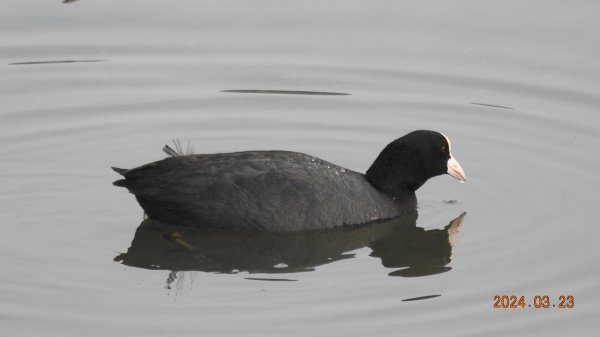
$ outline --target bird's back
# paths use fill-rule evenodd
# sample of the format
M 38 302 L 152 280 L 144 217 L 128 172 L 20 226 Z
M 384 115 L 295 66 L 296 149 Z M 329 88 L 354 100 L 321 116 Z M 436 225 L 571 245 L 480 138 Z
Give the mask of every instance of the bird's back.
M 374 188 L 362 174 L 340 167 L 315 157 L 300 153 L 283 151 L 250 151 L 230 153 L 191 155 L 169 158 L 129 170 L 115 169 L 126 178 L 118 181 L 114 185 L 126 187 L 134 194 L 150 218 L 178 225 L 208 228 L 243 230 L 291 231 L 330 228 L 343 225 L 357 225 L 399 216 L 415 210 L 416 200 L 413 193 L 402 200 L 395 200 Z

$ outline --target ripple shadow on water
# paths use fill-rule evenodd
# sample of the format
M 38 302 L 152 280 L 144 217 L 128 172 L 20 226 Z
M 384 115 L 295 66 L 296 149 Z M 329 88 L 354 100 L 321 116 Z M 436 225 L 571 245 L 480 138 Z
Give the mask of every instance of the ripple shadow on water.
M 129 266 L 148 269 L 179 271 L 200 271 L 222 273 L 235 273 L 240 272 L 276 274 L 312 271 L 318 266 L 355 257 L 350 251 L 365 247 L 373 249 L 370 256 L 380 258 L 384 267 L 398 269 L 387 275 L 394 276 L 411 277 L 433 275 L 449 271 L 452 268 L 447 266 L 451 259 L 452 248 L 466 213 L 462 213 L 441 229 L 426 230 L 416 226 L 417 214 L 407 216 L 368 226 L 346 228 L 342 227 L 330 230 L 286 233 L 260 232 L 236 232 L 210 231 L 174 226 L 150 219 L 144 220 L 137 229 L 132 242 L 126 253 L 119 254 L 113 260 Z
M 104 60 L 49 60 L 47 61 L 28 61 L 18 62 L 8 63 L 8 65 L 38 65 L 57 64 L 80 63 L 90 63 L 107 62 Z
M 293 95 L 313 95 L 320 96 L 318 95 L 327 96 L 348 96 L 352 94 L 338 92 L 316 91 L 290 90 L 276 90 L 254 89 L 231 89 L 229 90 L 221 90 L 221 92 L 228 93 L 258 94 L 270 94 Z

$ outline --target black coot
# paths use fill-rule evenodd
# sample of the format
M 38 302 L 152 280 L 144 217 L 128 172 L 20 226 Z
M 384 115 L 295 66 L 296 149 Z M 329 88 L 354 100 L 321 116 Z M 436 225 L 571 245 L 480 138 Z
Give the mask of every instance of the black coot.
M 388 144 L 364 175 L 303 153 L 283 151 L 254 151 L 212 154 L 178 155 L 169 151 L 175 156 L 128 170 L 112 168 L 125 178 L 113 183 L 117 186 L 126 187 L 136 198 L 148 217 L 175 225 L 228 230 L 293 231 L 324 229 L 346 225 L 359 225 L 396 217 L 416 211 L 416 197 L 414 192 L 431 177 L 447 173 L 461 181 L 465 181 L 465 175 L 459 163 L 452 157 L 449 138 L 437 132 L 420 130 L 410 133 Z

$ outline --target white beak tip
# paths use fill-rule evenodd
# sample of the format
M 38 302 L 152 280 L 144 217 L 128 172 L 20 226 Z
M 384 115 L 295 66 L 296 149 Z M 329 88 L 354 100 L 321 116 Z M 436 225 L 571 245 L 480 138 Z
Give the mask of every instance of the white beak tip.
M 447 173 L 462 183 L 466 182 L 466 176 L 464 171 L 460 165 L 457 160 L 452 157 L 451 156 L 448 160 L 447 165 Z

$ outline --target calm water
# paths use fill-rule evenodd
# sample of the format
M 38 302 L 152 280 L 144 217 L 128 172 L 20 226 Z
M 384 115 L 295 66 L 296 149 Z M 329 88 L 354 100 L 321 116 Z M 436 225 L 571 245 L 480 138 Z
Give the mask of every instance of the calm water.
M 599 327 L 600 281 L 597 214 L 600 163 L 599 150 L 600 6 L 597 2 L 530 1 L 525 3 L 446 1 L 415 2 L 327 1 L 278 2 L 268 1 L 150 1 L 83 0 L 76 2 L 6 0 L 0 6 L 0 211 L 3 220 L 0 241 L 0 323 L 3 336 L 401 336 L 418 336 L 596 336 Z M 448 134 L 470 181 L 463 185 L 446 176 L 434 178 L 418 191 L 419 216 L 368 228 L 299 235 L 207 236 L 142 222 L 143 214 L 132 195 L 110 184 L 118 177 L 109 166 L 132 167 L 162 158 L 161 147 L 177 137 L 200 153 L 280 148 L 308 153 L 363 173 L 386 143 L 414 129 L 434 129 Z M 570 309 L 493 309 L 495 295 L 522 295 L 530 305 L 536 295 L 547 295 L 556 306 L 560 295 L 573 295 L 576 305 Z M 350 95 L 270 93 L 261 90 L 332 92 Z

